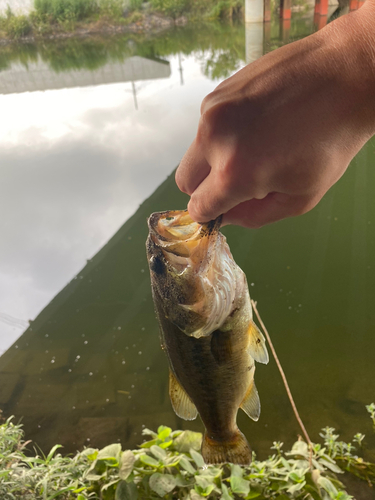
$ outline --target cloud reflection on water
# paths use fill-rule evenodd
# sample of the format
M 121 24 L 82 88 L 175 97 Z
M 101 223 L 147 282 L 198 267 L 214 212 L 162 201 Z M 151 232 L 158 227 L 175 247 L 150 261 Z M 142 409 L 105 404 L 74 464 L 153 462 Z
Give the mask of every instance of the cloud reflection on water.
M 0 311 L 23 320 L 32 319 L 101 247 L 176 166 L 193 138 L 198 119 L 201 99 L 217 85 L 203 76 L 199 64 L 194 56 L 184 58 L 183 64 L 185 85 L 181 87 L 178 57 L 170 57 L 171 77 L 167 80 L 160 80 L 137 83 L 139 111 L 135 110 L 130 83 L 0 96 L 2 119 L 0 123 L 0 211 L 5 215 L 1 222 L 0 269 Z M 0 322 L 0 351 L 6 349 L 22 333 L 21 328 Z

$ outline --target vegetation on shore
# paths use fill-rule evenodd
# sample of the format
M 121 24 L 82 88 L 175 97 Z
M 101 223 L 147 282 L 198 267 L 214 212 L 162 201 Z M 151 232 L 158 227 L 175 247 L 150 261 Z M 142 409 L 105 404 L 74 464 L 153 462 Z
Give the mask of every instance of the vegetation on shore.
M 6 12 L 0 16 L 0 38 L 20 39 L 26 37 L 42 37 L 59 34 L 75 32 L 81 30 L 100 31 L 107 27 L 122 29 L 131 28 L 140 30 L 147 25 L 162 25 L 168 20 L 172 23 L 182 21 L 229 19 L 242 16 L 243 8 L 243 0 L 151 0 L 147 1 L 141 0 L 34 0 L 34 10 L 28 15 L 19 15 L 13 12 L 9 6 Z
M 321 435 L 324 444 L 314 444 L 311 456 L 307 444 L 299 438 L 289 452 L 283 452 L 281 443 L 275 441 L 272 455 L 264 461 L 254 459 L 249 467 L 227 464 L 219 466 L 206 466 L 199 452 L 202 434 L 190 431 L 172 431 L 169 427 L 159 426 L 157 433 L 144 428 L 143 434 L 148 438 L 137 450 L 122 450 L 119 443 L 109 445 L 100 450 L 89 447 L 72 457 L 65 457 L 58 453 L 59 445 L 55 445 L 47 456 L 34 449 L 35 454 L 25 453 L 26 447 L 30 448 L 30 441 L 25 442 L 21 424 L 14 424 L 11 417 L 0 428 L 0 499 L 5 500 L 23 499 L 28 500 L 149 500 L 163 499 L 202 500 L 206 498 L 276 500 L 300 499 L 309 500 L 353 500 L 338 476 L 346 471 L 367 482 L 370 488 L 375 484 L 375 464 L 366 461 L 358 455 L 356 450 L 362 450 L 364 435 L 357 433 L 351 443 L 340 441 L 333 428 L 324 428 Z M 375 424 L 375 404 L 366 407 Z

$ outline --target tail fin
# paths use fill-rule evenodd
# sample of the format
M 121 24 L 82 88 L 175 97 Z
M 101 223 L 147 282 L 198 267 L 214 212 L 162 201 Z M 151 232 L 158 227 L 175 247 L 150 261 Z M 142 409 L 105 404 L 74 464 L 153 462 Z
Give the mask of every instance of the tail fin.
M 237 431 L 230 440 L 224 441 L 220 441 L 212 439 L 205 433 L 202 443 L 202 447 L 201 451 L 204 461 L 208 464 L 219 464 L 228 462 L 241 465 L 248 465 L 251 463 L 252 453 L 249 445 L 245 437 L 238 428 Z

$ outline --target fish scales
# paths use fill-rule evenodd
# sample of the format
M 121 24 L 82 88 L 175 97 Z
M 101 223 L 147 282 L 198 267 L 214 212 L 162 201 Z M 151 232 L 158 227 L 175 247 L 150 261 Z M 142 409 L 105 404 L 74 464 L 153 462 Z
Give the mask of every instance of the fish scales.
M 153 297 L 160 326 L 161 344 L 167 355 L 170 367 L 169 389 L 172 405 L 177 415 L 188 420 L 193 419 L 199 414 L 206 428 L 202 446 L 202 455 L 207 464 L 228 462 L 247 464 L 251 461 L 251 450 L 246 439 L 237 427 L 236 416 L 240 407 L 254 420 L 259 419 L 260 405 L 254 381 L 255 360 L 265 363 L 269 361 L 264 339 L 252 320 L 252 313 L 246 278 L 242 270 L 235 264 L 224 236 L 219 231 L 221 219 L 205 224 L 196 224 L 185 210 L 152 214 L 149 220 L 150 234 L 146 244 L 151 278 Z

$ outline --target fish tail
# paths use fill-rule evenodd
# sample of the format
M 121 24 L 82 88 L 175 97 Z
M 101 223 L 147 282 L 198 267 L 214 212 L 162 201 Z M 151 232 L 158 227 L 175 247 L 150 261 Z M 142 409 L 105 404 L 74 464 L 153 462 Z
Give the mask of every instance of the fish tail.
M 201 452 L 204 460 L 206 464 L 219 464 L 228 462 L 241 465 L 247 465 L 251 464 L 252 454 L 248 441 L 239 429 L 238 429 L 229 440 L 221 441 L 210 438 L 206 432 L 203 438 Z

